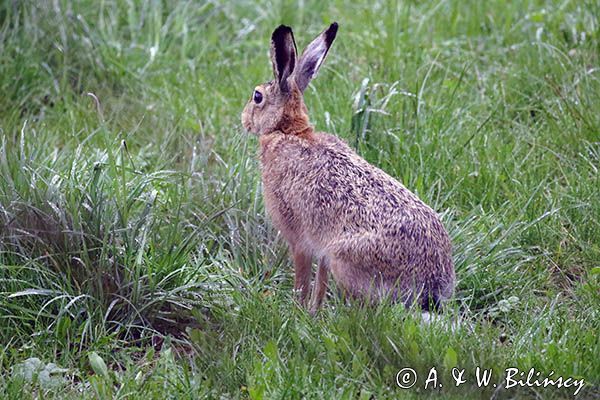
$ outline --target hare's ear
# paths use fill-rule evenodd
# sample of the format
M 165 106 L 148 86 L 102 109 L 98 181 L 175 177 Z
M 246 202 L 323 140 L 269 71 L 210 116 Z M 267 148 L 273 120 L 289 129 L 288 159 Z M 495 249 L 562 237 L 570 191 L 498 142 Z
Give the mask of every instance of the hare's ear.
M 338 24 L 334 22 L 310 43 L 303 52 L 298 63 L 298 66 L 294 74 L 296 83 L 299 89 L 303 92 L 311 80 L 315 77 L 327 54 L 336 36 L 338 28 Z
M 289 90 L 287 79 L 293 72 L 296 64 L 297 52 L 292 30 L 289 26 L 281 25 L 272 32 L 271 45 L 271 59 L 275 78 L 279 85 L 281 91 L 286 92 Z

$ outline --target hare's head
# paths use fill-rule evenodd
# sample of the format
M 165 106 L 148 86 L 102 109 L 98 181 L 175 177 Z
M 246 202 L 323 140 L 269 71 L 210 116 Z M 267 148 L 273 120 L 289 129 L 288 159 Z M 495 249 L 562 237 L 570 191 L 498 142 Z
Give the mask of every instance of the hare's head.
M 247 131 L 260 135 L 278 131 L 288 134 L 301 134 L 311 129 L 308 120 L 307 110 L 303 100 L 303 93 L 309 83 L 316 75 L 325 58 L 338 30 L 338 23 L 333 23 L 309 44 L 298 59 L 295 41 L 290 27 L 281 25 L 273 32 L 271 40 L 271 58 L 274 76 L 274 80 L 260 85 L 255 88 L 250 99 L 242 112 L 242 124 Z

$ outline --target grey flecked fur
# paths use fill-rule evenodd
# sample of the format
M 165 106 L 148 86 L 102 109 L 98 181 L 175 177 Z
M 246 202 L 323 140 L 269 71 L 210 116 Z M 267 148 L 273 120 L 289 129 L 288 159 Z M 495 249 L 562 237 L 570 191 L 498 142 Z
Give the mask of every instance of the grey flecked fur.
M 315 257 L 319 262 L 311 309 L 314 313 L 319 308 L 326 290 L 327 276 L 330 270 L 339 288 L 352 297 L 374 302 L 386 297 L 409 304 L 415 302 L 426 309 L 452 296 L 455 280 L 450 239 L 436 213 L 399 182 L 360 157 L 343 141 L 327 133 L 315 132 L 309 123 L 302 92 L 307 82 L 315 76 L 337 34 L 337 24 L 333 24 L 309 45 L 296 64 L 295 43 L 291 29 L 282 25 L 273 32 L 271 51 L 275 80 L 255 88 L 264 96 L 260 105 L 250 99 L 242 114 L 243 125 L 247 130 L 259 135 L 261 150 L 260 155 L 266 210 L 289 245 L 295 265 L 295 287 L 303 304 L 307 301 L 311 278 L 311 261 Z

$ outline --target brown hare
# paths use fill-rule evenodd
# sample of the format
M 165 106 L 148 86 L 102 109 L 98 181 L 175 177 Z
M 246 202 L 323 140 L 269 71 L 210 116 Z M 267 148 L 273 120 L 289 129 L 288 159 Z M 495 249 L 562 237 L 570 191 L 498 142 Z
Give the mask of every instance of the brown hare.
M 295 268 L 295 288 L 303 305 L 307 305 L 311 283 L 313 258 L 319 260 L 310 307 L 311 313 L 317 312 L 326 291 L 329 270 L 341 290 L 350 296 L 372 303 L 387 298 L 407 304 L 417 303 L 424 308 L 434 307 L 453 294 L 455 277 L 449 237 L 436 213 L 399 182 L 360 157 L 344 142 L 331 134 L 315 132 L 309 121 L 302 94 L 320 68 L 337 33 L 338 25 L 334 23 L 310 43 L 298 59 L 292 29 L 281 24 L 271 35 L 271 52 L 274 80 L 256 87 L 242 114 L 242 124 L 247 131 L 259 135 L 261 168 L 265 205 L 273 223 L 288 243 Z

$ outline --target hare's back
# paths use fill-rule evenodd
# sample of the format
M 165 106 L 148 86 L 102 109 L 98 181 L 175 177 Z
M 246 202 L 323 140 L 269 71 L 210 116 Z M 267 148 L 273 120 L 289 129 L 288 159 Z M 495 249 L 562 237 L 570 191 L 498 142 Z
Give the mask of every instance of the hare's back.
M 344 142 L 333 135 L 321 134 L 320 139 L 320 145 L 316 146 L 313 157 L 315 175 L 319 181 L 317 187 L 330 195 L 336 200 L 347 205 L 377 210 L 385 216 L 400 216 L 404 213 L 422 212 L 436 214 L 427 205 L 398 181 L 380 169 L 370 164 L 358 155 Z

